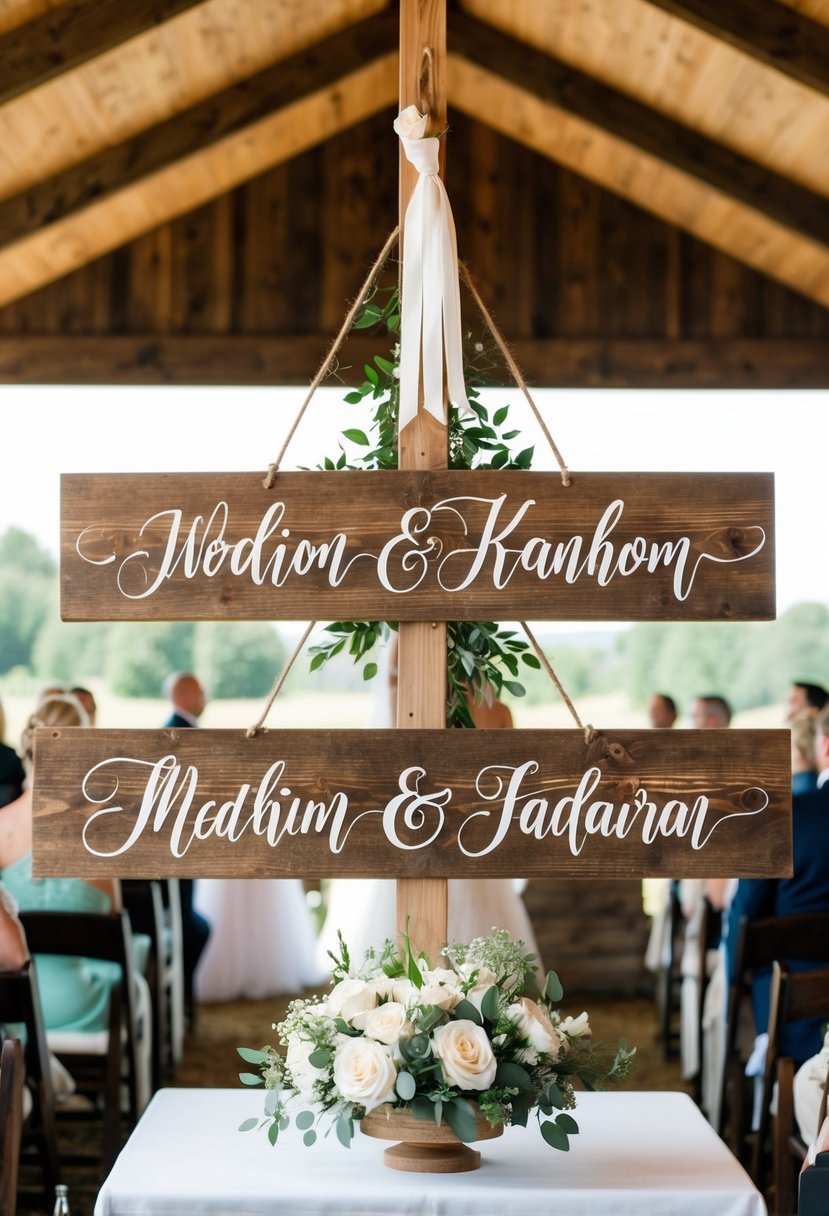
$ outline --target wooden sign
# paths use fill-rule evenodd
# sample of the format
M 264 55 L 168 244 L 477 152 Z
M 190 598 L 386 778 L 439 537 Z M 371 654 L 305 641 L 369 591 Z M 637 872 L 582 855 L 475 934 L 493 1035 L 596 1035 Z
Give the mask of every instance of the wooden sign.
M 75 728 L 36 731 L 34 775 L 34 871 L 37 876 L 201 876 L 252 877 L 323 876 L 488 877 L 770 876 L 791 873 L 790 733 L 786 731 L 616 731 L 598 735 L 588 747 L 581 731 L 338 730 L 271 732 L 249 740 L 243 732 L 215 730 L 92 731 Z
M 62 617 L 67 620 L 231 619 L 307 619 L 311 609 L 316 619 L 463 620 L 477 619 L 634 620 L 770 619 L 774 617 L 773 478 L 771 474 L 575 474 L 568 489 L 554 473 L 433 471 L 280 473 L 272 490 L 263 490 L 261 474 L 65 475 L 62 479 L 61 565 Z

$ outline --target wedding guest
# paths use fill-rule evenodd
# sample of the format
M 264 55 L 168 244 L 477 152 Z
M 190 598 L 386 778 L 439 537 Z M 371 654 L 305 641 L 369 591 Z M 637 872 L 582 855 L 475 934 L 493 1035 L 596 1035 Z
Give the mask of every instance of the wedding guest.
M 817 788 L 817 758 L 816 743 L 817 727 L 816 716 L 804 711 L 791 720 L 792 746 L 792 794 L 809 793 Z
M 727 728 L 730 724 L 732 713 L 731 707 L 726 699 L 718 694 L 708 694 L 695 698 L 691 710 L 691 719 L 694 729 L 712 729 Z
M 793 1083 L 794 1115 L 802 1138 L 807 1145 L 814 1143 L 819 1130 L 818 1124 L 824 1089 L 829 1069 L 829 1030 L 827 1030 L 820 1051 L 805 1061 L 795 1075 Z
M 741 879 L 729 911 L 729 928 L 727 942 L 729 977 L 734 973 L 737 930 L 741 918 L 779 917 L 807 912 L 829 911 L 829 704 L 817 717 L 816 748 L 818 773 L 816 790 L 794 795 L 792 801 L 792 833 L 793 873 L 790 878 L 770 879 Z M 781 1054 L 801 1063 L 820 1048 L 820 1018 L 785 1024 L 781 1031 Z M 757 1034 L 762 1035 L 767 1031 L 771 972 L 769 967 L 755 973 L 752 988 L 752 1000 Z M 827 964 L 813 961 L 789 961 L 792 970 L 811 970 Z
M 0 702 L 0 808 L 18 797 L 22 793 L 25 774 L 21 760 L 13 748 L 2 742 L 5 736 L 5 716 Z
M 805 682 L 793 682 L 786 699 L 786 722 L 792 722 L 794 718 L 803 713 L 816 717 L 829 701 L 829 694 L 821 685 Z
M 194 892 L 194 879 L 181 879 L 179 885 L 182 919 L 184 986 L 185 1005 L 192 1026 L 195 1018 L 194 987 L 194 974 L 210 935 L 210 924 L 193 906 Z M 166 729 L 198 728 L 198 721 L 206 705 L 206 694 L 200 681 L 191 672 L 174 672 L 164 682 L 164 692 L 171 702 L 171 713 L 164 725 Z
M 652 729 L 665 729 L 673 727 L 678 716 L 677 706 L 673 698 L 664 693 L 654 693 L 650 698 L 648 706 L 648 716 Z
M 24 933 L 18 917 L 16 902 L 2 882 L 0 882 L 0 971 L 15 971 L 20 969 L 28 959 L 29 953 Z
M 97 705 L 93 693 L 87 688 L 80 686 L 75 686 L 68 691 L 73 696 L 81 703 L 87 714 L 89 722 L 89 726 L 93 727 L 96 725 Z

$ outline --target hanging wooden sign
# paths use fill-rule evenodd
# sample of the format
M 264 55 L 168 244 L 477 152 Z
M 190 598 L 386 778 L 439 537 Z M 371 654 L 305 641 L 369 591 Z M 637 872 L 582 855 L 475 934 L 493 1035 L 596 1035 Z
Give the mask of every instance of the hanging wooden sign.
M 37 876 L 224 876 L 228 877 L 347 876 L 550 876 L 622 878 L 637 875 L 688 876 L 767 876 L 791 873 L 790 735 L 788 731 L 616 731 L 597 735 L 588 746 L 578 730 L 467 731 L 427 730 L 273 731 L 249 740 L 243 732 L 214 730 L 90 731 L 77 728 L 36 731 L 34 771 L 34 871 Z
M 62 479 L 61 564 L 62 616 L 68 620 L 229 619 L 307 619 L 310 604 L 317 619 L 461 620 L 480 619 L 652 620 L 769 619 L 775 615 L 772 474 L 575 474 L 568 489 L 554 473 L 437 471 L 280 473 L 272 490 L 264 491 L 260 474 L 65 475 Z

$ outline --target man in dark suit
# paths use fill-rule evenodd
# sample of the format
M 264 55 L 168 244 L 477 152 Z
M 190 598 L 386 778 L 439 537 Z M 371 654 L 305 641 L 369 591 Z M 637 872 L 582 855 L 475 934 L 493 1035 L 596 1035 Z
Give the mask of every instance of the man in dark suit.
M 194 883 L 192 879 L 182 879 L 179 884 L 182 910 L 183 954 L 185 1002 L 191 1026 L 195 1019 L 195 1004 L 193 998 L 193 979 L 195 970 L 210 934 L 210 924 L 193 908 L 193 893 Z M 167 729 L 190 728 L 196 727 L 206 704 L 204 689 L 199 681 L 192 673 L 173 673 L 165 683 L 165 691 L 172 702 L 172 713 L 164 725 Z
M 737 933 L 741 917 L 755 919 L 829 910 L 829 704 L 818 714 L 816 741 L 819 774 L 817 790 L 793 796 L 793 874 L 789 879 L 741 879 L 729 913 L 729 975 L 733 975 Z M 782 1028 L 781 1053 L 801 1062 L 818 1051 L 821 1045 L 820 1026 L 823 1018 L 791 1023 Z M 770 969 L 761 969 L 754 977 L 752 997 L 757 1034 L 767 1031 L 770 991 Z M 825 963 L 791 961 L 792 970 L 809 970 L 825 966 Z

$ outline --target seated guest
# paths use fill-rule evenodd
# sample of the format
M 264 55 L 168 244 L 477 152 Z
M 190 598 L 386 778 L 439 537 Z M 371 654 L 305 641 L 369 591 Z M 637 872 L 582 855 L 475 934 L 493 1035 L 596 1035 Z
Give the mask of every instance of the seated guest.
M 16 971 L 23 967 L 29 957 L 25 936 L 17 914 L 16 902 L 0 881 L 0 971 Z
M 695 698 L 691 710 L 691 715 L 692 724 L 695 729 L 710 729 L 725 728 L 730 725 L 732 714 L 731 706 L 725 698 L 718 694 L 708 694 Z
M 739 923 L 742 918 L 778 917 L 808 912 L 829 911 L 829 705 L 817 717 L 816 750 L 818 767 L 817 790 L 793 796 L 793 874 L 791 878 L 769 879 L 741 879 L 730 908 L 727 942 L 729 978 L 734 976 L 736 944 Z M 780 1053 L 801 1063 L 820 1048 L 821 1018 L 788 1023 L 781 1030 Z M 752 999 L 757 1034 L 767 1032 L 771 968 L 757 970 L 753 980 Z M 808 970 L 827 965 L 812 961 L 790 961 L 791 970 Z
M 816 716 L 804 711 L 791 720 L 792 746 L 792 794 L 808 793 L 816 789 L 818 773 L 817 768 L 816 737 L 817 731 Z
M 9 746 L 2 742 L 5 735 L 5 717 L 0 703 L 0 808 L 18 797 L 22 792 L 25 774 L 22 763 L 16 752 Z
M 75 697 L 83 707 L 86 712 L 88 719 L 88 725 L 93 728 L 96 724 L 97 706 L 93 693 L 87 688 L 80 686 L 74 686 L 69 691 L 70 695 Z
M 664 693 L 654 693 L 649 700 L 648 709 L 648 716 L 652 729 L 666 729 L 674 726 L 678 715 L 677 707 L 673 698 Z
M 804 682 L 794 682 L 787 696 L 786 703 L 786 722 L 789 723 L 802 713 L 809 713 L 813 718 L 817 716 L 829 701 L 829 693 L 820 685 Z

